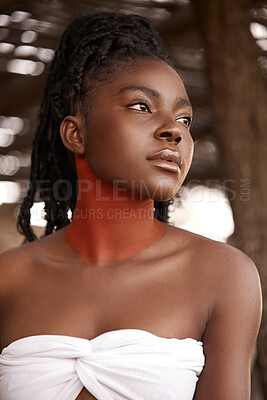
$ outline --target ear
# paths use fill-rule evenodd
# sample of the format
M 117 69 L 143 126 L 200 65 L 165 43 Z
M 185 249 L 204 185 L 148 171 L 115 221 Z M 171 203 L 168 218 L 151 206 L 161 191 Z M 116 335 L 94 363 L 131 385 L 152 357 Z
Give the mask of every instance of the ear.
M 85 151 L 83 136 L 81 133 L 82 128 L 81 130 L 82 123 L 81 118 L 77 116 L 69 116 L 65 117 L 60 126 L 60 133 L 62 141 L 66 148 L 73 152 L 73 153 L 82 155 Z

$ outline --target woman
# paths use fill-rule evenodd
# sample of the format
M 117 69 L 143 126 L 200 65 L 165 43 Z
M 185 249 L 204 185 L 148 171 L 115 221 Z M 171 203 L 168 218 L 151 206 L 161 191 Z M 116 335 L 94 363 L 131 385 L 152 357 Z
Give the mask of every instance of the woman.
M 115 399 L 248 400 L 250 391 L 250 369 L 251 355 L 260 323 L 261 298 L 258 274 L 252 261 L 237 249 L 166 224 L 168 203 L 180 188 L 190 167 L 193 151 L 193 142 L 189 131 L 192 118 L 192 109 L 183 84 L 160 40 L 149 22 L 144 17 L 104 12 L 81 17 L 71 24 L 64 34 L 52 64 L 39 116 L 39 122 L 33 146 L 30 189 L 21 207 L 19 226 L 29 243 L 1 254 L 1 323 L 0 396 L 2 400 L 15 399 L 56 400 L 91 399 L 108 400 Z M 37 190 L 45 204 L 47 224 L 45 237 L 37 241 L 30 226 L 30 210 Z M 79 187 L 75 187 L 77 175 Z

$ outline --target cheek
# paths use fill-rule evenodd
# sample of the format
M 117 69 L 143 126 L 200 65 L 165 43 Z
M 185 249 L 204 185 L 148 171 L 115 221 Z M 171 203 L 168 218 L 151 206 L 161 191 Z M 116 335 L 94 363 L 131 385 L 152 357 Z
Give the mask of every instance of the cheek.
M 89 162 L 99 176 L 104 177 L 118 176 L 122 174 L 125 176 L 135 172 L 133 170 L 133 165 L 138 165 L 137 157 L 141 157 L 146 152 L 148 136 L 127 118 L 122 115 L 120 118 L 116 114 L 116 118 L 111 115 L 98 115 L 98 116 L 91 120 L 90 125 L 87 130 L 86 139 L 86 155 Z
M 116 135 L 118 128 L 115 120 L 105 115 L 101 116 L 97 116 L 91 119 L 88 125 L 86 135 L 86 147 L 87 153 L 89 157 L 95 159 L 100 157 L 104 155 L 107 156 L 114 150 L 114 148 L 118 147 L 119 141 L 118 135 Z
M 183 154 L 182 154 L 184 162 L 185 170 L 186 174 L 187 173 L 191 165 L 193 157 L 194 147 L 194 142 L 192 136 L 189 134 L 188 134 L 184 136 L 183 150 Z
M 136 118 L 132 118 L 126 113 L 118 112 L 113 115 L 99 115 L 93 126 L 93 140 L 96 145 L 108 153 L 117 149 L 117 151 L 122 157 L 124 152 L 132 151 L 133 152 L 138 151 L 144 147 L 144 143 L 148 137 L 150 129 L 149 127 L 140 122 Z

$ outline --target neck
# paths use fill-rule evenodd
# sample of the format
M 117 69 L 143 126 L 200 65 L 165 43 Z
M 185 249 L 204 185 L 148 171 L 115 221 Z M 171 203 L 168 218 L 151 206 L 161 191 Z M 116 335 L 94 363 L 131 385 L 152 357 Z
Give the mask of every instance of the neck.
M 112 185 L 102 180 L 97 176 L 84 156 L 76 156 L 76 165 L 79 184 L 78 197 L 71 224 L 67 228 L 67 239 L 73 248 L 88 262 L 99 264 L 125 259 L 132 257 L 143 250 L 151 246 L 160 239 L 163 233 L 164 225 L 154 218 L 154 201 L 148 198 L 136 200 L 134 193 L 128 191 L 124 188 L 116 188 Z

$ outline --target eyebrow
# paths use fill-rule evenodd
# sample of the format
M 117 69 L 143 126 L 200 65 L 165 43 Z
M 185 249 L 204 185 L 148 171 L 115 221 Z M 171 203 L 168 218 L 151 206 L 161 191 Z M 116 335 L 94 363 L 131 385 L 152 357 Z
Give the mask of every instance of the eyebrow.
M 155 98 L 160 99 L 160 97 L 161 97 L 159 92 L 153 89 L 142 86 L 134 85 L 129 86 L 123 87 L 119 89 L 119 93 L 122 93 L 129 90 L 135 91 L 137 90 L 141 91 L 146 94 Z M 177 105 L 184 106 L 186 106 L 192 108 L 192 106 L 189 100 L 185 98 L 179 97 L 177 100 Z
M 153 89 L 142 86 L 141 86 L 131 85 L 133 86 L 128 86 L 121 88 L 120 87 L 119 93 L 121 93 L 125 91 L 132 90 L 138 90 L 144 92 L 146 94 L 156 98 L 160 98 L 160 96 L 159 92 Z
M 192 106 L 189 100 L 185 98 L 179 97 L 177 103 L 178 104 L 176 105 L 185 106 L 192 108 Z

